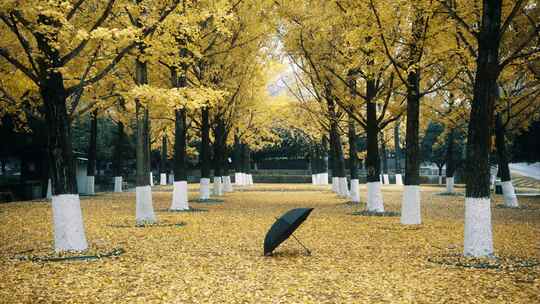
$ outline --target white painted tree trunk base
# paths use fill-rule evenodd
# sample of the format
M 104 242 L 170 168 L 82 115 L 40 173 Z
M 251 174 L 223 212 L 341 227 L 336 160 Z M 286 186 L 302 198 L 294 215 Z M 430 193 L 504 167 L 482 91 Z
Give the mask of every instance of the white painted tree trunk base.
M 454 193 L 454 177 L 446 177 L 446 192 L 449 193 Z
M 371 182 L 367 183 L 367 210 L 371 212 L 384 212 L 384 206 L 382 194 L 381 189 L 381 183 L 379 182 Z
M 389 185 L 390 184 L 389 179 L 389 178 L 388 174 L 383 174 L 383 182 L 385 185 Z
M 200 196 L 199 196 L 201 200 L 208 200 L 210 197 L 210 179 L 208 178 L 201 178 L 200 181 Z
M 349 191 L 348 186 L 347 177 L 339 177 L 338 180 L 338 187 L 339 191 L 338 195 L 343 198 L 349 198 Z
M 46 195 L 46 199 L 50 200 L 51 198 L 52 200 L 52 180 L 50 179 L 48 179 L 48 182 Z
M 355 203 L 359 203 L 360 201 L 359 184 L 359 180 L 357 179 L 352 179 L 351 182 L 350 193 L 351 201 Z
M 247 182 L 248 180 L 247 184 L 249 185 L 253 185 L 254 184 L 253 182 L 253 178 L 252 174 L 247 174 Z
M 154 181 L 152 172 L 150 172 L 149 175 L 150 182 L 150 186 L 154 186 Z
M 464 255 L 474 257 L 489 257 L 493 256 L 493 245 L 492 232 L 491 213 L 490 198 L 473 198 L 467 197 L 465 200 L 465 218 L 464 241 Z
M 403 185 L 402 175 L 400 174 L 395 174 L 396 181 L 396 185 Z
M 95 176 L 87 176 L 87 189 L 86 194 L 89 195 L 94 195 L 95 193 Z
M 222 196 L 223 194 L 223 190 L 222 179 L 220 176 L 218 177 L 215 176 L 213 179 L 213 195 L 218 196 Z
M 225 193 L 232 192 L 233 192 L 233 187 L 232 185 L 230 176 L 222 176 L 223 186 L 223 190 Z
M 123 181 L 123 177 L 121 176 L 115 176 L 114 179 L 114 192 L 121 192 L 123 191 L 122 187 Z
M 157 222 L 153 207 L 151 187 L 149 186 L 136 186 L 136 224 L 152 224 Z
M 328 185 L 328 173 L 321 173 L 321 185 Z
M 505 181 L 501 183 L 504 200 L 504 205 L 507 207 L 515 208 L 519 207 L 519 205 L 518 201 L 512 181 Z
M 246 182 L 245 183 L 245 178 L 244 173 L 239 173 L 239 180 L 238 185 L 243 186 L 245 186 Z
M 237 172 L 234 173 L 235 184 L 236 186 L 240 186 L 242 185 L 241 180 L 241 173 Z
M 331 188 L 332 186 L 332 191 L 336 193 L 338 192 L 338 177 L 332 177 L 332 183 Z
M 189 208 L 188 197 L 188 192 L 187 181 L 179 181 L 173 183 L 173 192 L 172 201 L 170 209 L 173 210 L 188 210 Z
M 323 173 L 319 173 L 317 174 L 316 175 L 316 184 L 319 185 L 325 185 L 325 180 L 324 182 L 325 174 Z M 328 181 L 326 181 L 326 186 L 328 183 Z
M 404 188 L 402 202 L 400 223 L 406 225 L 416 225 L 421 224 L 421 218 L 420 195 L 420 186 L 416 185 L 405 185 Z
M 167 178 L 166 173 L 160 173 L 160 185 L 166 185 L 167 183 Z
M 80 204 L 80 199 L 78 194 L 63 194 L 52 196 L 52 206 L 54 230 L 54 238 L 55 250 L 56 252 L 69 251 L 85 251 L 88 247 L 85 232 Z
M 443 177 L 439 175 L 438 178 L 438 184 L 441 185 L 443 184 Z
M 174 183 L 174 174 L 170 173 L 172 174 L 168 174 L 168 184 L 173 185 Z
M 312 185 L 317 185 L 318 183 L 317 179 L 318 175 L 317 174 L 313 174 L 311 175 Z

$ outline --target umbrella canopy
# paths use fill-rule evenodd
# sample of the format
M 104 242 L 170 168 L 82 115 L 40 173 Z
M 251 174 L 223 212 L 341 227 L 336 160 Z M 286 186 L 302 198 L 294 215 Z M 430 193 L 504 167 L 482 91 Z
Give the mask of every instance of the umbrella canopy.
M 279 218 L 275 222 L 267 233 L 264 242 L 264 255 L 268 255 L 292 234 L 299 226 L 309 215 L 314 208 L 296 208 L 288 211 Z

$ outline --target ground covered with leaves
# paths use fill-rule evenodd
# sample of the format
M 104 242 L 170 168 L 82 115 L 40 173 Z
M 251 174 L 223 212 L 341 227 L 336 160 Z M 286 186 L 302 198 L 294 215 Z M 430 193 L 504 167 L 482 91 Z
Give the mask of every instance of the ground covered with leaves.
M 520 203 L 526 207 L 514 210 L 495 207 L 502 202 L 502 196 L 495 196 L 492 205 L 495 244 L 497 259 L 487 260 L 462 259 L 464 200 L 462 196 L 438 195 L 443 188 L 422 187 L 422 204 L 423 224 L 417 227 L 403 227 L 396 216 L 364 216 L 352 214 L 363 209 L 364 205 L 354 205 L 340 199 L 323 186 L 299 185 L 267 185 L 253 186 L 225 195 L 223 203 L 191 203 L 193 207 L 209 211 L 180 213 L 156 212 L 163 226 L 135 227 L 135 196 L 133 192 L 120 194 L 106 193 L 81 199 L 87 236 L 91 248 L 86 255 L 100 255 L 122 250 L 121 254 L 92 260 L 32 261 L 35 257 L 58 257 L 53 254 L 51 208 L 49 202 L 25 202 L 0 205 L 0 303 L 436 303 L 540 303 L 540 267 L 536 264 L 540 259 L 540 197 L 520 198 Z M 295 234 L 313 252 L 310 257 L 292 238 L 280 246 L 273 257 L 263 257 L 262 246 L 265 234 L 277 217 L 287 210 L 296 207 L 312 207 L 316 209 Z M 387 211 L 400 211 L 401 189 L 397 186 L 382 186 Z M 155 187 L 153 194 L 155 210 L 164 210 L 169 207 L 172 193 L 170 187 Z M 190 184 L 190 199 L 197 200 L 197 186 Z M 365 199 L 366 188 L 361 187 L 361 195 Z

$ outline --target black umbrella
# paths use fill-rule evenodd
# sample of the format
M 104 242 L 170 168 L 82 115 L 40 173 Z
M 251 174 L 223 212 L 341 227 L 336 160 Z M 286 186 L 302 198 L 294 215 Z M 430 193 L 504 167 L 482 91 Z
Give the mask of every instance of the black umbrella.
M 314 208 L 296 208 L 288 211 L 279 218 L 275 222 L 267 233 L 264 242 L 264 255 L 269 255 L 277 247 L 290 236 L 309 215 Z M 293 235 L 293 236 L 306 250 L 309 255 L 310 251 Z

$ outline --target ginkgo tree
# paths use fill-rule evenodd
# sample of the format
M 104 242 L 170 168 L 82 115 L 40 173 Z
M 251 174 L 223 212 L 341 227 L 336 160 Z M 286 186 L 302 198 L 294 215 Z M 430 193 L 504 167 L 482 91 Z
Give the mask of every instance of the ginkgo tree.
M 514 1 L 482 1 L 481 6 L 467 1 L 453 1 L 439 0 L 442 9 L 457 26 L 457 33 L 468 53 L 476 61 L 470 116 L 468 127 L 466 155 L 466 182 L 464 256 L 490 256 L 494 255 L 490 203 L 490 174 L 489 155 L 491 148 L 491 137 L 493 133 L 496 104 L 499 88 L 497 81 L 504 69 L 530 56 L 540 52 L 537 42 L 540 34 L 540 26 L 537 21 L 540 8 L 535 1 L 520 0 Z

